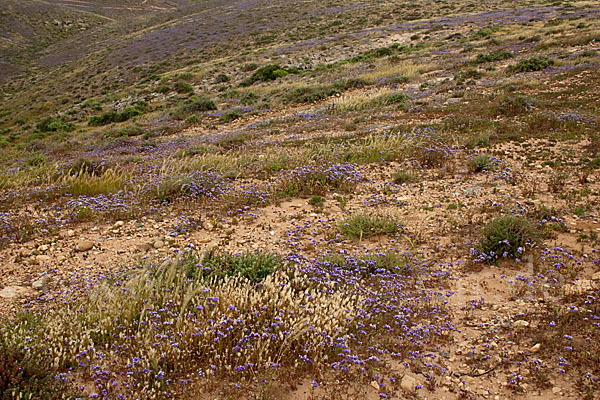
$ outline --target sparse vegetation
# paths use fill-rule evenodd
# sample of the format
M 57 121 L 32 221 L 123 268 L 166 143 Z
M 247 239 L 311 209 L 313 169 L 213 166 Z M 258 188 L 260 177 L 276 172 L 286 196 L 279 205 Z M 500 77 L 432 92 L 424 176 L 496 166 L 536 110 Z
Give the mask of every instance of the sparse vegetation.
M 394 235 L 400 231 L 400 225 L 395 219 L 388 216 L 372 215 L 364 213 L 355 213 L 340 222 L 338 228 L 341 234 L 349 238 L 362 240 L 362 239 L 380 235 Z
M 592 399 L 600 390 L 598 308 L 599 270 L 600 138 L 597 10 L 587 2 L 425 2 L 414 7 L 396 2 L 307 1 L 203 2 L 86 2 L 83 8 L 60 2 L 6 2 L 0 14 L 4 40 L 0 50 L 0 386 L 0 399 L 157 399 L 178 398 L 285 399 L 442 398 L 559 396 Z

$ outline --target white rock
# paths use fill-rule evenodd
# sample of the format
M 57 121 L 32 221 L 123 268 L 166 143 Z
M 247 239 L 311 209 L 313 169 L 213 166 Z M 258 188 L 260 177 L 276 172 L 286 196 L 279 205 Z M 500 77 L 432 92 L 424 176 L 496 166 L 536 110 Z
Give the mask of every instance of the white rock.
M 153 243 L 153 247 L 156 249 L 160 249 L 160 248 L 164 247 L 164 242 L 162 240 L 158 240 Z
M 125 222 L 124 224 L 124 221 L 117 221 L 114 225 L 114 227 L 118 228 L 124 226 Z
M 514 322 L 514 326 L 519 327 L 525 327 L 529 326 L 529 322 L 524 320 L 519 320 Z

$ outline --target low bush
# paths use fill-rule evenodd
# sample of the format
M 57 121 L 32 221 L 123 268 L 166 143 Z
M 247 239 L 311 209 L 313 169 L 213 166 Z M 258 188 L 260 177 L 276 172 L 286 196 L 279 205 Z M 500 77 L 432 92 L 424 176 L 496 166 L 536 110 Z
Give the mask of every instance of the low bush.
M 257 82 L 266 82 L 273 81 L 277 79 L 285 76 L 291 73 L 296 73 L 299 71 L 295 68 L 286 68 L 275 64 L 276 65 L 269 65 L 262 67 L 255 71 L 252 75 L 241 82 L 239 86 L 245 87 L 250 86 Z
M 180 81 L 176 81 L 173 87 L 173 88 L 177 93 L 182 94 L 190 94 L 194 93 L 194 89 L 192 85 L 186 82 Z
M 346 192 L 350 191 L 360 182 L 364 179 L 361 173 L 351 164 L 311 164 L 296 168 L 282 175 L 279 179 L 277 186 L 277 192 L 283 196 L 294 197 L 301 195 L 311 196 L 318 195 L 323 195 L 330 190 L 334 190 Z
M 478 54 L 474 62 L 475 64 L 479 64 L 498 61 L 513 58 L 514 56 L 512 52 L 505 50 L 500 51 L 487 53 L 482 53 Z
M 216 277 L 220 278 L 234 276 L 240 276 L 254 283 L 258 283 L 277 270 L 283 267 L 284 262 L 282 257 L 274 253 L 256 252 L 252 252 L 248 251 L 241 253 L 234 254 L 226 252 L 218 252 L 213 249 L 208 251 L 201 257 L 191 259 L 188 265 L 187 274 L 188 278 L 204 280 Z
M 219 117 L 220 122 L 224 123 L 228 123 L 233 121 L 242 117 L 242 115 L 238 110 L 234 109 L 226 112 L 222 114 L 220 118 Z
M 554 60 L 544 56 L 534 56 L 529 58 L 520 60 L 518 63 L 510 67 L 508 71 L 515 73 L 527 72 L 538 71 L 543 70 L 550 66 L 555 64 Z
M 398 233 L 400 230 L 400 225 L 394 218 L 377 215 L 372 215 L 364 213 L 357 213 L 350 216 L 339 222 L 338 229 L 341 234 L 349 238 L 361 240 L 365 238 L 381 235 L 390 235 Z
M 59 131 L 66 132 L 72 132 L 75 128 L 74 124 L 70 122 L 64 122 L 60 119 L 56 117 L 47 117 L 37 124 L 36 127 L 39 131 L 44 132 L 55 132 Z
M 500 102 L 498 106 L 498 111 L 502 114 L 506 116 L 515 116 L 530 111 L 534 104 L 534 100 L 526 96 L 519 94 L 511 94 L 504 97 Z
M 87 125 L 94 126 L 103 126 L 111 123 L 118 122 L 123 122 L 128 120 L 136 116 L 141 115 L 147 112 L 148 104 L 144 101 L 140 101 L 134 105 L 128 106 L 120 112 L 110 111 L 98 116 L 92 116 L 89 121 Z
M 480 243 L 480 250 L 487 262 L 494 262 L 502 258 L 521 258 L 525 247 L 528 243 L 537 241 L 538 234 L 534 225 L 527 218 L 513 215 L 506 216 L 498 217 L 487 224 L 483 232 L 483 237 Z
M 187 102 L 176 110 L 173 115 L 175 119 L 184 119 L 194 113 L 199 112 L 203 112 L 217 110 L 217 107 L 213 101 L 209 99 L 205 98 L 200 98 L 194 96 Z

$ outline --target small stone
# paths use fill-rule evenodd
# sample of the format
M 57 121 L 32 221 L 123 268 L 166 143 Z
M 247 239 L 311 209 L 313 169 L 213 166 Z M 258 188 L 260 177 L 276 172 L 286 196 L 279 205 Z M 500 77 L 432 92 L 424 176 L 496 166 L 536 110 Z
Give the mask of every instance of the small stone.
M 519 320 L 514 322 L 514 326 L 519 327 L 525 327 L 529 326 L 529 322 L 524 320 Z
M 203 229 L 204 229 L 208 231 L 212 231 L 214 228 L 213 224 L 207 221 L 204 221 L 202 225 Z
M 43 290 L 46 284 L 47 280 L 48 279 L 44 277 L 32 282 L 32 288 L 39 291 Z
M 160 249 L 160 248 L 164 247 L 164 242 L 162 240 L 158 240 L 153 243 L 153 247 L 156 249 Z
M 49 264 L 52 258 L 48 255 L 37 255 L 36 258 L 37 263 L 40 265 L 45 265 Z
M 377 381 L 373 381 L 369 384 L 376 390 L 379 390 L 380 388 L 380 387 Z
M 49 248 L 49 246 L 44 244 L 45 245 L 40 245 L 38 248 L 38 249 L 40 252 L 44 252 L 48 250 Z
M 75 231 L 71 229 L 67 231 L 67 237 L 73 237 L 75 235 Z
M 28 288 L 20 286 L 8 286 L 0 290 L 0 298 L 9 299 L 11 299 L 27 293 L 28 292 L 29 292 Z
M 532 353 L 537 353 L 541 349 L 541 345 L 542 344 L 538 343 L 534 345 L 528 350 Z
M 406 391 L 411 393 L 415 392 L 415 387 L 417 383 L 416 379 L 410 375 L 409 374 L 405 374 L 402 379 L 400 385 L 402 389 Z
M 561 392 L 561 388 L 557 386 L 554 386 L 552 389 L 552 393 L 557 394 Z
M 76 246 L 76 250 L 80 252 L 84 252 L 89 250 L 93 248 L 94 244 L 94 242 L 87 240 L 82 240 L 78 242 Z
M 153 244 L 148 243 L 145 243 L 137 245 L 137 248 L 142 251 L 147 251 L 153 248 Z
M 124 224 L 124 221 L 117 221 L 114 225 L 115 228 L 118 228 L 124 226 L 125 222 Z
M 600 281 L 600 271 L 595 273 L 594 273 L 592 277 L 592 280 L 595 281 Z

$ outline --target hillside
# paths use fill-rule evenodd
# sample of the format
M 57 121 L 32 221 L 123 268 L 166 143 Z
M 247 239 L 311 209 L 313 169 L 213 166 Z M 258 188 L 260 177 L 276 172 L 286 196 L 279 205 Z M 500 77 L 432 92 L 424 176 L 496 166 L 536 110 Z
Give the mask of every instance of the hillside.
M 184 0 L 6 1 L 0 15 L 0 254 L 0 389 L 8 398 L 357 399 L 598 398 L 600 319 L 599 196 L 600 8 L 595 1 L 396 1 Z

